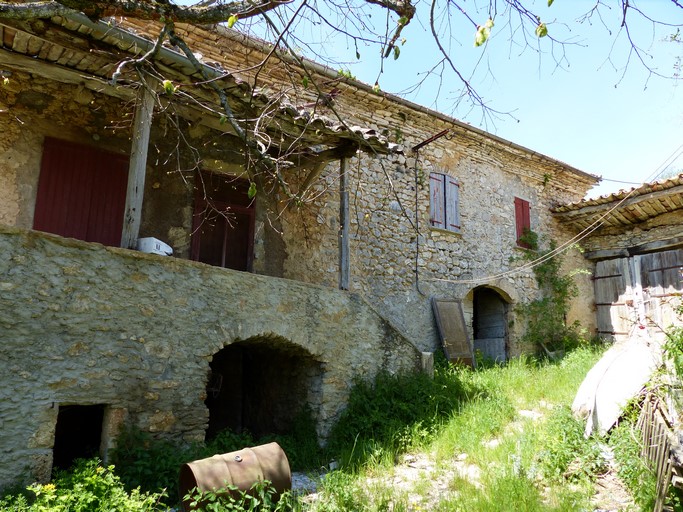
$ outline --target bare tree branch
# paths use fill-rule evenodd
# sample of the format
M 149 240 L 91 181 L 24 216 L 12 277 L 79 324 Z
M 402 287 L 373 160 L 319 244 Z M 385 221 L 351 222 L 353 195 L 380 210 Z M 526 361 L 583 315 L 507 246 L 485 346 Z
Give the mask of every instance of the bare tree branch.
M 71 10 L 81 12 L 94 19 L 116 16 L 123 16 L 146 20 L 169 20 L 175 22 L 193 24 L 210 24 L 224 22 L 234 16 L 238 18 L 248 18 L 276 8 L 293 0 L 264 0 L 254 1 L 248 0 L 210 5 L 179 6 L 162 0 L 48 0 L 23 3 L 0 2 L 0 17 L 19 19 L 46 17 L 63 14 Z

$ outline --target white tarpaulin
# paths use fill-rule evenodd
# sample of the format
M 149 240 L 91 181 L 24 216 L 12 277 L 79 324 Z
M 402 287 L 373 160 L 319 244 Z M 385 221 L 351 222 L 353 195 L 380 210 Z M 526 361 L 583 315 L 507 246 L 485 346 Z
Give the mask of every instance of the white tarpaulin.
M 628 401 L 639 393 L 661 363 L 661 345 L 652 340 L 635 336 L 614 344 L 588 373 L 579 389 L 572 405 L 572 412 L 577 416 L 586 420 L 585 436 L 589 436 L 594 430 L 603 435 L 616 423 Z

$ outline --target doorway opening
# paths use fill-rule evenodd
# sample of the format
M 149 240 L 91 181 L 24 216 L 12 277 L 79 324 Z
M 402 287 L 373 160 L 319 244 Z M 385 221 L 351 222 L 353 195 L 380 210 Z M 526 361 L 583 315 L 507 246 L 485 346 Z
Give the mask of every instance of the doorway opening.
M 322 384 L 322 366 L 305 350 L 280 338 L 257 338 L 230 344 L 215 354 L 210 364 L 205 403 L 209 410 L 209 423 L 205 437 L 208 441 L 227 428 L 238 433 L 246 430 L 257 438 L 269 434 L 286 434 L 291 432 L 295 420 L 307 405 L 313 409 Z
M 76 459 L 83 458 L 91 458 L 100 455 L 105 405 L 60 405 L 59 407 L 55 432 L 55 440 L 53 450 L 53 470 L 58 469 L 65 470 L 70 468 Z
M 251 272 L 253 264 L 253 256 L 255 221 L 255 211 L 254 202 L 249 196 L 249 182 L 229 176 L 205 172 L 197 174 L 197 182 L 192 236 L 191 259 L 219 267 Z
M 498 292 L 491 288 L 485 287 L 479 287 L 474 290 L 473 299 L 473 328 L 474 350 L 480 352 L 484 359 L 502 363 L 506 362 L 508 357 L 508 323 L 507 318 L 508 304 Z

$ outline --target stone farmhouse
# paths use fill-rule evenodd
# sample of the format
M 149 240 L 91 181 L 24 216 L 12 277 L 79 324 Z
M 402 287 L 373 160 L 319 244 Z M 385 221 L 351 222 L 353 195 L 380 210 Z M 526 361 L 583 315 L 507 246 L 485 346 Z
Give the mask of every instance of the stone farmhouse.
M 160 436 L 193 442 L 227 427 L 260 433 L 285 431 L 306 404 L 312 409 L 322 440 L 342 409 L 354 377 L 424 368 L 442 343 L 438 326 L 466 341 L 499 361 L 533 349 L 520 342 L 525 326 L 516 309 L 540 293 L 530 272 L 514 272 L 525 249 L 520 238 L 527 227 L 547 238 L 566 241 L 575 235 L 573 212 L 558 205 L 579 202 L 598 178 L 449 117 L 344 78 L 322 66 L 273 53 L 269 47 L 222 27 L 179 27 L 201 63 L 170 46 L 159 49 L 138 75 L 133 64 L 120 65 L 151 50 L 156 27 L 131 20 L 94 21 L 77 14 L 22 22 L 0 19 L 0 373 L 0 487 L 18 480 L 47 479 L 53 467 L 63 467 L 85 450 L 105 456 L 122 424 L 131 424 Z M 219 111 L 221 97 L 206 82 L 217 83 L 237 117 L 261 120 L 261 140 L 275 155 L 287 150 L 293 163 L 285 179 L 304 196 L 298 203 L 253 186 L 245 170 L 244 146 Z M 588 276 L 579 276 L 581 295 L 569 315 L 593 329 L 593 286 Z M 578 252 L 569 252 L 565 260 L 568 268 L 591 266 Z M 169 94 L 151 95 L 148 88 L 163 88 L 157 71 L 174 86 Z M 439 300 L 444 308 L 438 325 L 432 308 Z M 320 92 L 305 84 L 304 77 L 319 85 Z

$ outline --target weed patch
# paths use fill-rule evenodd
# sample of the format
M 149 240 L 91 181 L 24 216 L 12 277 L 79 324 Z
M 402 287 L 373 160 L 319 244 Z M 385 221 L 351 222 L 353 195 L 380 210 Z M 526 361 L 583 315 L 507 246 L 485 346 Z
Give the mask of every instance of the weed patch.
M 163 493 L 146 493 L 136 489 L 126 491 L 120 479 L 113 471 L 112 466 L 106 468 L 99 465 L 99 460 L 79 460 L 69 472 L 59 472 L 53 482 L 44 485 L 36 484 L 27 487 L 29 493 L 7 496 L 0 501 L 0 510 L 11 512 L 81 512 L 97 511 L 120 512 L 149 512 L 164 511 L 168 508 L 162 503 Z

